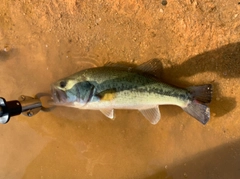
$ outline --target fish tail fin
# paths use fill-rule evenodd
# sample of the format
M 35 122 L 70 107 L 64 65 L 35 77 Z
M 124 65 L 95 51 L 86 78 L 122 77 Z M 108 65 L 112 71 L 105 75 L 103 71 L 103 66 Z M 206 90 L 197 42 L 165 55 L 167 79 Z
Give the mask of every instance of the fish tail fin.
M 210 108 L 208 107 L 208 103 L 210 103 L 212 98 L 212 85 L 210 84 L 206 84 L 208 85 L 194 86 L 187 88 L 191 95 L 191 100 L 186 107 L 183 108 L 183 110 L 195 118 L 200 122 L 203 124 L 205 124 L 209 121 L 210 117 Z

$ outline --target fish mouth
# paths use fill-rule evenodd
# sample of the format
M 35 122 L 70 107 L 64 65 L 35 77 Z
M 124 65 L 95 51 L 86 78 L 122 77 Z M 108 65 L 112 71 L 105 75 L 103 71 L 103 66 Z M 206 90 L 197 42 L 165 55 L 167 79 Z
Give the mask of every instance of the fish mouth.
M 67 102 L 67 96 L 65 92 L 59 89 L 58 89 L 53 86 L 52 85 L 51 90 L 52 96 L 54 103 L 63 103 Z

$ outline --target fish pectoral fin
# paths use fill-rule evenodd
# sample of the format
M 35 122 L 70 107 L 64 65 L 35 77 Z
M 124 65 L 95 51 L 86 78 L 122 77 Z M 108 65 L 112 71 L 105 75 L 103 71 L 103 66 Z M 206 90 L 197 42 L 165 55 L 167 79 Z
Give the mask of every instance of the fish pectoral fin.
M 139 109 L 139 110 L 146 119 L 149 120 L 150 123 L 153 124 L 157 124 L 159 121 L 161 117 L 160 111 L 158 106 L 153 106 L 155 107 L 144 109 Z
M 110 101 L 115 98 L 116 93 L 116 89 L 109 89 L 105 90 L 95 95 L 101 100 L 104 101 Z
M 107 117 L 113 120 L 114 120 L 114 109 L 100 109 L 101 112 Z

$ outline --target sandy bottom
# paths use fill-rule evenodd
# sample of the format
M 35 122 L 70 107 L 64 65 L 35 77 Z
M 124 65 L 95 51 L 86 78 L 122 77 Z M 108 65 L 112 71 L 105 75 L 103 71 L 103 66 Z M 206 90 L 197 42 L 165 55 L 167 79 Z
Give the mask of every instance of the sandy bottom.
M 116 0 L 112 1 L 93 0 L 89 1 L 73 0 L 34 1 L 30 0 L 15 1 L 10 0 L 3 0 L 0 5 L 0 94 L 7 100 L 15 100 L 22 94 L 32 96 L 40 92 L 49 92 L 51 83 L 61 78 L 83 69 L 95 66 L 101 66 L 107 62 L 126 62 L 140 64 L 154 58 L 161 60 L 163 67 L 163 71 L 159 72 L 164 80 L 172 84 L 184 86 L 212 83 L 214 87 L 214 94 L 211 106 L 211 118 L 209 123 L 204 126 L 177 107 L 173 106 L 160 106 L 162 117 L 161 121 L 156 125 L 151 125 L 138 111 L 116 110 L 117 117 L 114 122 L 108 119 L 98 111 L 88 111 L 66 108 L 57 108 L 51 112 L 42 112 L 31 118 L 20 115 L 12 118 L 8 124 L 0 126 L 0 178 L 16 179 L 21 178 L 27 179 L 38 178 L 48 179 L 59 178 L 74 178 L 121 179 L 125 178 L 142 179 L 164 178 L 169 179 L 193 178 L 197 179 L 234 178 L 240 178 L 240 110 L 239 106 L 240 76 L 240 2 L 233 0 L 193 0 L 179 1 L 168 0 L 163 2 L 159 0 Z

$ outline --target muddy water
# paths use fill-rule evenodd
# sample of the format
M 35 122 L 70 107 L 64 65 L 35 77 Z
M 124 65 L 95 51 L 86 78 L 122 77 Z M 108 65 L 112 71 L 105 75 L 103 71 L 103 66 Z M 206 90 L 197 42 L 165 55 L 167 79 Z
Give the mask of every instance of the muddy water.
M 161 1 L 154 0 L 146 1 L 119 0 L 115 1 L 103 1 L 55 0 L 47 2 L 26 0 L 20 1 L 3 0 L 0 6 L 0 85 L 0 94 L 8 100 L 17 99 L 20 94 L 32 96 L 39 92 L 48 92 L 50 84 L 54 81 L 85 68 L 102 65 L 107 62 L 117 62 L 121 61 L 138 64 L 145 62 L 153 58 L 161 60 L 164 69 L 161 73 L 163 79 L 170 83 L 182 86 L 209 83 L 214 84 L 214 96 L 211 105 L 211 120 L 205 127 L 177 107 L 171 106 L 161 106 L 162 120 L 156 125 L 151 125 L 138 111 L 116 110 L 117 117 L 115 121 L 108 120 L 99 111 L 83 111 L 67 108 L 60 108 L 48 113 L 41 112 L 32 118 L 21 116 L 13 117 L 8 124 L 0 126 L 0 178 L 47 178 L 136 178 L 144 179 L 167 178 L 238 178 L 240 174 L 239 166 L 240 154 L 239 90 L 240 64 L 240 17 L 239 13 L 240 7 L 237 1 L 232 0 L 227 2 L 222 0 L 210 1 L 167 1 L 167 5 L 162 5 Z

